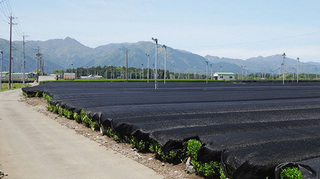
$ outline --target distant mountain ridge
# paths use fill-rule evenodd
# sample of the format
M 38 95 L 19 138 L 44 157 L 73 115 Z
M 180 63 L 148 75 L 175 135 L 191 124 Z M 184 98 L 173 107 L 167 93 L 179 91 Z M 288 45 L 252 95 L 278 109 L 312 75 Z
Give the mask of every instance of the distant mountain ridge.
M 111 43 L 106 45 L 102 45 L 95 48 L 91 48 L 84 45 L 72 38 L 67 37 L 64 39 L 53 39 L 45 41 L 28 41 L 26 44 L 26 71 L 28 72 L 36 70 L 36 55 L 38 47 L 43 55 L 45 62 L 45 71 L 50 72 L 56 69 L 62 69 L 82 67 L 101 66 L 125 66 L 125 62 L 126 56 L 125 49 L 128 49 L 128 61 L 129 67 L 147 68 L 147 54 L 149 54 L 150 64 L 150 68 L 154 68 L 155 56 L 155 43 L 142 41 L 134 43 Z M 267 73 L 279 73 L 283 58 L 281 54 L 264 57 L 260 56 L 251 58 L 245 60 L 220 57 L 208 55 L 204 57 L 187 51 L 167 47 L 167 69 L 171 71 L 180 72 L 196 73 L 205 74 L 206 70 L 206 60 L 208 59 L 212 66 L 213 72 L 217 72 L 221 71 L 228 72 L 241 73 L 245 70 L 249 73 L 256 73 L 260 72 Z M 21 72 L 22 64 L 22 41 L 15 41 L 13 44 L 13 51 L 12 55 L 13 59 L 14 72 Z M 319 73 L 320 69 L 320 63 L 314 62 L 308 62 L 306 63 L 300 63 L 300 72 Z M 0 50 L 3 50 L 4 56 L 4 69 L 6 72 L 8 68 L 9 48 L 9 42 L 4 39 L 0 39 Z M 159 43 L 158 50 L 158 68 L 164 69 L 165 50 Z M 286 72 L 294 72 L 297 66 L 297 61 L 294 59 L 286 58 L 285 61 Z

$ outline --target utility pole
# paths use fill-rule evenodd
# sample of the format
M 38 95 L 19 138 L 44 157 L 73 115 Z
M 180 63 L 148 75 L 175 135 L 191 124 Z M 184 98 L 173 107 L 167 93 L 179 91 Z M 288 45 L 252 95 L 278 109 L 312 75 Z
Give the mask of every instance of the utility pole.
M 10 90 L 12 86 L 11 81 L 11 67 L 12 51 L 12 25 L 17 25 L 13 23 L 12 24 L 12 20 L 16 18 L 12 17 L 12 13 L 10 17 L 9 16 L 10 20 L 10 24 L 9 22 L 10 26 L 10 40 L 9 55 L 9 74 L 8 83 L 8 87 Z
M 149 64 L 149 54 L 146 54 L 146 55 L 148 58 L 148 63 L 147 76 L 147 83 L 149 83 L 149 67 L 150 69 Z
M 0 50 L 1 56 L 1 64 L 0 73 L 1 71 L 0 76 L 0 92 L 2 88 L 2 79 L 3 65 L 3 52 L 4 51 Z
M 282 56 L 283 56 L 283 84 L 284 86 L 285 76 L 285 58 L 286 54 L 284 52 Z
M 213 80 L 213 72 L 212 63 L 210 63 L 211 73 L 211 78 L 209 79 Z
M 208 83 L 208 64 L 209 60 L 206 60 L 206 83 Z
M 300 60 L 298 56 L 297 58 L 297 84 L 299 81 L 299 60 Z
M 163 45 L 163 48 L 165 48 L 165 54 L 164 67 L 164 85 L 166 82 L 166 67 L 167 53 L 167 49 L 166 45 Z
M 140 79 L 144 79 L 144 67 L 142 62 L 141 66 L 142 64 L 142 73 Z
M 36 55 L 37 57 L 37 69 L 36 72 L 37 70 L 36 78 L 37 76 L 36 81 L 38 84 L 39 80 L 39 65 L 41 54 L 39 51 L 40 51 L 39 46 L 38 47 L 38 51 Z
M 128 83 L 128 51 L 126 47 L 126 80 Z
M 27 35 L 23 35 L 23 86 L 25 86 L 25 37 L 29 37 Z
M 152 37 L 152 39 L 155 43 L 156 47 L 155 48 L 155 70 L 154 74 L 155 80 L 155 89 L 157 89 L 157 61 L 158 47 L 158 39 Z

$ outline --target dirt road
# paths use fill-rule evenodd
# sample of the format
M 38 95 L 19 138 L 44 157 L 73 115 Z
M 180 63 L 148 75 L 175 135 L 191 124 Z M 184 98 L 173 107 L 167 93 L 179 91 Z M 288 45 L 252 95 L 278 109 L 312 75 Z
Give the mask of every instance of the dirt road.
M 15 179 L 13 178 L 109 178 L 164 178 L 152 170 L 114 151 L 105 148 L 83 136 L 79 135 L 74 131 L 61 126 L 56 122 L 26 106 L 24 102 L 19 101 L 21 90 L 13 90 L 0 93 L 0 169 L 9 175 L 5 178 Z

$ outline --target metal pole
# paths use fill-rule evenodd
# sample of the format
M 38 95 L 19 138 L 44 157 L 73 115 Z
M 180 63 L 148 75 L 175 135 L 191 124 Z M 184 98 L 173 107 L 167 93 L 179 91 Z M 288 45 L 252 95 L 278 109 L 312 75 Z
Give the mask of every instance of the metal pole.
M 283 56 L 283 84 L 284 86 L 285 76 L 285 58 L 286 54 L 284 52 L 282 56 Z
M 211 75 L 210 79 L 213 80 L 213 72 L 212 63 L 210 63 L 211 73 L 211 74 L 210 77 Z
M 36 77 L 37 76 L 36 81 L 38 84 L 39 80 L 39 65 L 40 57 L 41 55 L 39 51 L 41 51 L 39 49 L 39 45 L 38 48 L 38 53 L 36 54 L 37 58 L 37 73 Z
M 25 37 L 27 36 L 23 35 L 23 86 L 25 86 Z
M 147 83 L 149 83 L 149 67 L 150 69 L 149 64 L 149 56 L 150 55 L 146 54 L 148 58 L 148 63 L 147 76 Z
M 299 81 L 299 60 L 300 60 L 298 56 L 297 58 L 297 84 Z
M 126 80 L 128 83 L 128 51 L 126 47 Z
M 11 87 L 11 60 L 12 56 L 11 58 L 12 52 L 12 21 L 13 17 L 11 15 L 10 18 L 10 47 L 9 52 L 10 50 L 9 55 L 9 70 L 8 85 L 8 89 L 12 88 Z
M 140 78 L 143 79 L 144 79 L 144 67 L 142 62 L 142 73 Z
M 165 54 L 164 67 L 164 85 L 166 82 L 166 67 L 167 53 L 167 48 L 164 44 L 163 46 L 165 49 Z
M 1 71 L 0 76 L 0 92 L 2 89 L 2 75 L 3 69 L 2 71 L 3 65 L 3 51 L 2 50 L 0 51 L 1 55 L 1 64 L 0 73 Z
M 210 61 L 206 60 L 206 83 L 208 83 L 208 62 Z
M 154 73 L 155 77 L 154 75 L 155 81 L 155 89 L 157 89 L 157 61 L 158 47 L 158 39 L 152 37 L 152 40 L 155 41 L 155 46 L 156 44 L 155 49 L 155 71 Z

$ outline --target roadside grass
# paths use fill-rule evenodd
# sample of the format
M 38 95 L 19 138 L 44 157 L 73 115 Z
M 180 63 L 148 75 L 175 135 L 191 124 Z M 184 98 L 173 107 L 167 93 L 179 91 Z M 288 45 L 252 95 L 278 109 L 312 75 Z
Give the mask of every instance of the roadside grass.
M 24 87 L 23 83 L 14 83 L 13 82 L 12 87 L 10 90 L 16 89 L 17 89 L 30 86 L 29 84 L 25 84 L 25 85 Z M 0 92 L 9 90 L 8 88 L 8 83 L 2 83 L 1 86 L 2 86 Z

